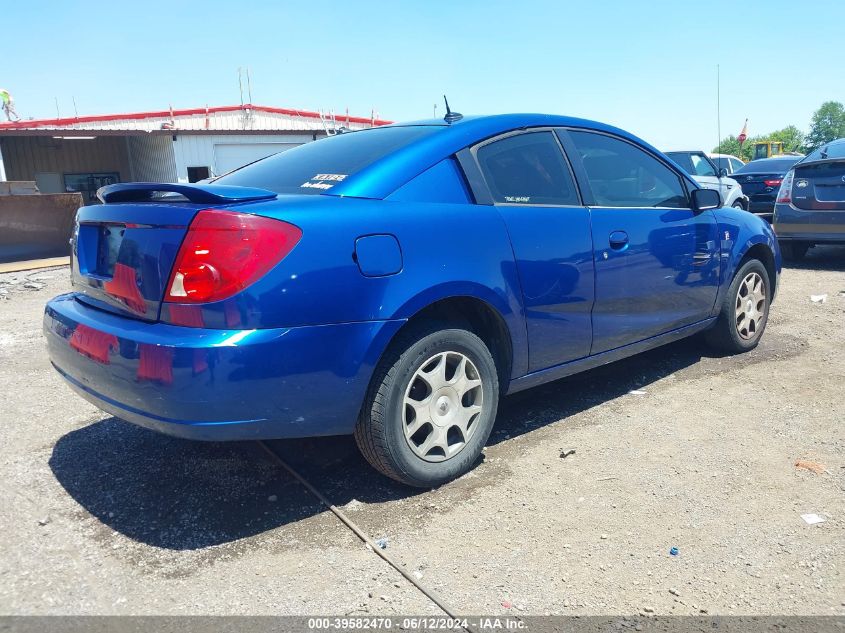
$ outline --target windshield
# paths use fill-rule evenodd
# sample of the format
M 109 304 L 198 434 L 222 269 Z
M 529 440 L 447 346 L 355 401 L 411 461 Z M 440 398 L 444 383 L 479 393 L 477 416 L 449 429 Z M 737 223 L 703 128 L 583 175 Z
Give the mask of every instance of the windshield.
M 785 173 L 802 157 L 793 157 L 790 158 L 759 159 L 748 163 L 735 172 L 736 174 L 769 172 L 774 173 Z
M 842 139 L 830 142 L 815 150 L 804 159 L 804 162 L 808 162 L 827 159 L 838 159 L 845 158 L 845 139 Z
M 215 180 L 213 184 L 256 187 L 279 193 L 318 194 L 324 192 L 383 157 L 422 137 L 432 134 L 444 128 L 437 126 L 405 126 L 401 127 L 383 127 L 340 134 L 299 146 L 265 158 L 240 168 Z

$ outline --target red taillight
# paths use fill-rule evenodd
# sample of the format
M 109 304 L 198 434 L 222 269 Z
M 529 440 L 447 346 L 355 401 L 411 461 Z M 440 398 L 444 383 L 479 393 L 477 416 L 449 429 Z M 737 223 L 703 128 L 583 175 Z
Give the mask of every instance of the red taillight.
M 768 187 L 773 187 L 778 186 L 782 183 L 782 179 L 767 179 L 769 180 L 764 180 L 764 185 Z
M 235 294 L 256 281 L 286 256 L 299 241 L 302 231 L 294 225 L 274 219 L 226 210 L 206 209 L 199 212 L 191 223 L 177 256 L 164 301 L 179 303 L 204 303 L 222 300 Z
M 784 203 L 788 204 L 791 203 L 791 192 L 794 175 L 794 171 L 790 170 L 783 179 L 776 198 L 776 203 Z

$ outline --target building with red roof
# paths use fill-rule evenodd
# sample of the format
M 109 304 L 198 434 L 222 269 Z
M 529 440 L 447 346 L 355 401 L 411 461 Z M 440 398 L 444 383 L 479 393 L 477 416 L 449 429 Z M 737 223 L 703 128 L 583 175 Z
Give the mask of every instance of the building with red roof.
M 341 127 L 353 130 L 388 124 L 375 116 L 361 117 L 246 104 L 242 105 L 47 119 L 0 122 L 0 180 L 17 181 L 35 181 L 41 193 L 80 191 L 87 202 L 95 202 L 95 192 L 99 187 L 116 182 L 144 181 L 165 182 L 192 182 L 219 175 L 258 159 L 334 133 Z

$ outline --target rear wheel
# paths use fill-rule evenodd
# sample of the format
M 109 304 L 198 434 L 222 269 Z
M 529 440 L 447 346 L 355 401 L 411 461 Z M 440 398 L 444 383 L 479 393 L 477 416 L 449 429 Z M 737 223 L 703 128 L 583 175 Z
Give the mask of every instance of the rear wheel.
M 489 350 L 481 339 L 470 331 L 444 326 L 429 325 L 413 328 L 393 345 L 377 369 L 368 397 L 355 430 L 356 443 L 369 463 L 384 474 L 403 483 L 418 487 L 434 487 L 455 478 L 467 471 L 477 459 L 490 434 L 498 406 L 498 381 L 496 365 Z
M 756 348 L 766 327 L 771 299 L 771 289 L 769 277 L 765 267 L 760 260 L 748 260 L 737 272 L 727 291 L 716 324 L 707 334 L 707 342 L 729 353 L 740 353 Z
M 803 259 L 810 247 L 809 242 L 789 240 L 791 241 L 779 241 L 779 244 L 782 256 L 789 261 L 799 261 Z
M 733 203 L 732 207 L 735 208 L 744 210 L 744 208 L 743 204 L 739 201 L 738 200 Z

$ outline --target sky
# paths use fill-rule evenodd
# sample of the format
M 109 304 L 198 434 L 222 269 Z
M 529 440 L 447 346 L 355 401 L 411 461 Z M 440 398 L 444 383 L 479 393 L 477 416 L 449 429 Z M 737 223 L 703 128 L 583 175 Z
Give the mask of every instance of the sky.
M 420 119 L 443 115 L 442 96 L 445 92 L 453 109 L 466 114 L 538 112 L 579 116 L 619 126 L 663 149 L 710 149 L 717 144 L 717 64 L 719 68 L 721 135 L 738 134 L 747 117 L 750 136 L 793 125 L 807 131 L 813 111 L 826 100 L 845 101 L 845 3 L 841 0 L 723 0 L 539 1 L 458 0 L 321 2 L 147 1 L 142 3 L 0 0 L 0 86 L 12 93 L 21 117 L 50 118 L 68 115 L 87 115 L 239 104 L 238 67 L 249 67 L 254 104 L 314 110 L 321 109 L 369 117 L 374 108 L 382 118 L 398 121 Z

